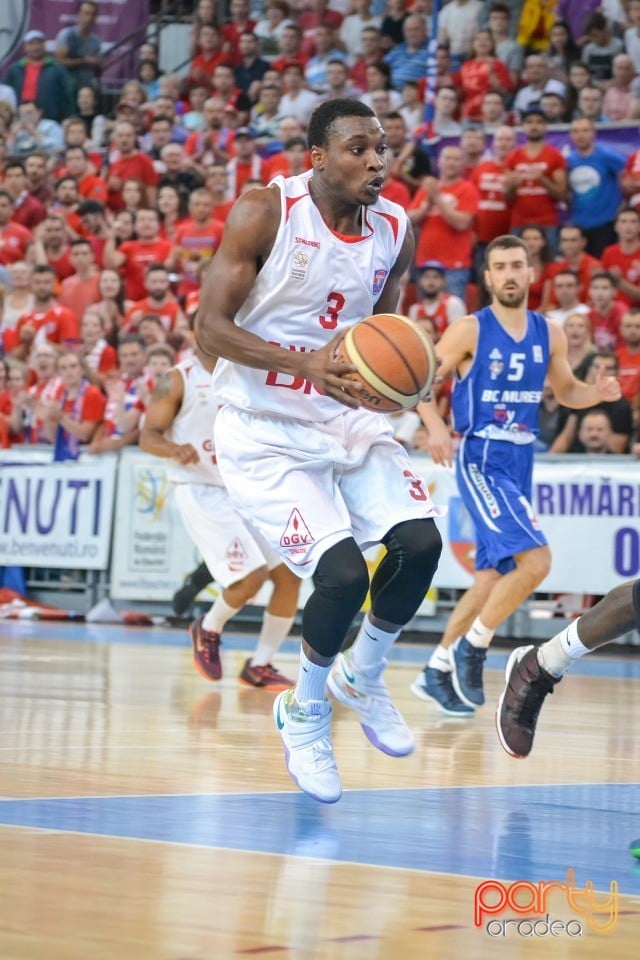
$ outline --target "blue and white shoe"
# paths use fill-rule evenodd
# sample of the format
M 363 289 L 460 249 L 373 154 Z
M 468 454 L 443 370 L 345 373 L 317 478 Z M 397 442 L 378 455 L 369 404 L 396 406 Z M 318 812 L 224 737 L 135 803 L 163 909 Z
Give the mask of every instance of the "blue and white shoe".
M 447 716 L 465 719 L 473 716 L 475 712 L 473 708 L 464 703 L 457 695 L 453 687 L 451 672 L 442 671 L 434 668 L 426 667 L 424 671 L 416 677 L 410 688 L 414 695 L 425 701 L 435 701 L 440 712 Z
M 283 742 L 287 767 L 290 775 L 298 787 L 317 801 L 324 803 L 334 803 L 340 800 L 342 793 L 341 781 L 335 762 L 331 738 L 331 725 L 332 709 L 329 701 L 315 703 L 318 713 L 306 713 L 295 698 L 293 688 L 280 693 L 274 701 L 273 710 L 276 725 Z

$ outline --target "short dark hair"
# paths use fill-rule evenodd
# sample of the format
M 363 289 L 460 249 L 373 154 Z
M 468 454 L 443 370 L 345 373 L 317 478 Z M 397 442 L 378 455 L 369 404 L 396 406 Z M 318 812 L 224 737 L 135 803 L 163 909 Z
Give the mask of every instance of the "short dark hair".
M 104 215 L 105 211 L 105 206 L 100 201 L 89 199 L 78 205 L 77 212 L 80 217 L 87 215 L 94 214 Z
M 163 263 L 159 262 L 153 262 L 146 267 L 145 274 L 147 275 L 151 272 L 158 271 L 162 271 L 168 274 L 168 268 Z
M 370 107 L 358 100 L 351 98 L 336 98 L 324 102 L 315 109 L 310 119 L 308 130 L 308 142 L 310 147 L 327 148 L 332 131 L 332 127 L 337 120 L 348 117 L 375 118 L 375 113 Z
M 74 151 L 81 151 L 85 159 L 88 159 L 88 152 L 81 144 L 75 145 L 67 146 L 64 151 L 65 158 L 69 152 Z
M 127 334 L 119 338 L 118 346 L 119 348 L 125 345 L 130 344 L 136 344 L 144 351 L 146 351 L 146 344 L 143 338 L 137 334 Z
M 570 276 L 579 286 L 580 282 L 580 278 L 578 273 L 574 270 L 567 268 L 560 270 L 553 276 L 554 283 L 556 279 L 561 276 Z
M 576 230 L 581 234 L 582 238 L 586 240 L 586 235 L 584 229 L 576 224 L 571 222 L 567 222 L 561 225 L 558 232 L 560 236 L 563 230 L 568 229 Z
M 33 275 L 41 275 L 47 273 L 56 276 L 54 268 L 48 264 L 37 264 L 33 269 Z
M 5 166 L 5 174 L 8 170 L 17 168 L 21 169 L 22 173 L 26 175 L 26 171 L 25 166 L 23 161 L 16 159 L 10 159 Z
M 591 275 L 589 283 L 590 284 L 597 280 L 604 280 L 614 287 L 618 286 L 613 275 L 609 271 L 603 270 L 594 273 Z
M 4 189 L 0 189 L 0 198 L 4 198 L 8 200 L 12 206 L 13 206 L 15 202 L 13 198 L 10 193 L 6 190 Z
M 69 244 L 70 248 L 81 246 L 87 246 L 93 251 L 92 245 L 88 238 L 82 237 L 75 237 Z
M 526 256 L 527 263 L 530 263 L 530 256 L 527 246 L 521 238 L 512 234 L 508 234 L 495 237 L 486 248 L 485 257 L 485 264 L 488 268 L 490 254 L 495 250 L 523 249 Z

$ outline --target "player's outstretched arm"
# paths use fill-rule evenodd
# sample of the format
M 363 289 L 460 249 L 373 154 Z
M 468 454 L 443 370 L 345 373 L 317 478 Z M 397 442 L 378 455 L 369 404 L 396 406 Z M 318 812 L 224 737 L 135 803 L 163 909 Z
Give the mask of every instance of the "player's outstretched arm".
M 290 351 L 274 345 L 235 324 L 235 316 L 249 295 L 260 267 L 267 259 L 275 241 L 281 216 L 280 195 L 277 186 L 248 192 L 235 203 L 226 222 L 221 245 L 206 273 L 196 324 L 196 337 L 201 349 L 209 355 L 228 359 L 236 363 L 262 370 L 273 370 L 310 380 L 326 394 L 350 407 L 360 406 L 358 396 L 362 388 L 360 384 L 345 378 L 345 374 L 353 372 L 355 368 L 350 364 L 335 362 L 334 357 L 343 333 L 318 350 L 311 352 Z
M 557 400 L 563 405 L 575 409 L 582 409 L 599 404 L 604 401 L 608 402 L 618 400 L 621 395 L 619 381 L 605 372 L 604 366 L 600 367 L 594 384 L 584 383 L 575 377 L 568 361 L 568 350 L 566 337 L 563 330 L 553 321 L 547 320 L 549 330 L 550 348 L 550 360 L 547 374 Z
M 145 422 L 140 434 L 139 445 L 144 451 L 153 455 L 177 461 L 182 464 L 197 463 L 199 459 L 197 452 L 191 444 L 176 444 L 163 435 L 169 429 L 181 407 L 184 387 L 182 377 L 178 371 L 171 370 L 162 376 L 155 388 L 146 411 Z

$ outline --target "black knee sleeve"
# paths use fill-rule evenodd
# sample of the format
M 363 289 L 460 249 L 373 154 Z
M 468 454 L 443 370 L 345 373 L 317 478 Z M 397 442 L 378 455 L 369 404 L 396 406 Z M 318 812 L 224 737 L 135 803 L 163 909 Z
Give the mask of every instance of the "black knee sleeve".
M 315 589 L 304 607 L 302 623 L 303 636 L 315 652 L 324 657 L 333 657 L 340 651 L 350 624 L 364 601 L 369 585 L 368 570 L 361 552 L 352 538 L 347 538 L 332 547 L 323 554 L 317 566 L 314 577 Z
M 633 588 L 633 603 L 636 619 L 636 628 L 640 633 L 640 579 L 635 581 Z
M 375 617 L 393 624 L 404 625 L 413 617 L 428 590 L 437 567 L 442 549 L 442 541 L 435 523 L 432 519 L 420 519 L 401 523 L 392 528 L 382 541 L 388 551 L 376 571 L 371 584 L 372 612 Z

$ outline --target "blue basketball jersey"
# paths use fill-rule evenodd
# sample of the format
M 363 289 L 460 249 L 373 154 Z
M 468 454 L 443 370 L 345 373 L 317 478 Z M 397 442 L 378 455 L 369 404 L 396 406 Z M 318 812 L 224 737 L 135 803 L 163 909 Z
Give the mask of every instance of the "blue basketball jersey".
M 532 311 L 527 311 L 527 332 L 520 341 L 514 340 L 497 319 L 490 306 L 476 312 L 479 328 L 477 348 L 471 367 L 463 379 L 456 377 L 451 402 L 455 430 L 465 436 L 475 436 L 493 440 L 502 440 L 520 445 L 532 443 L 539 432 L 538 423 L 539 408 L 550 355 L 548 326 L 545 317 Z

